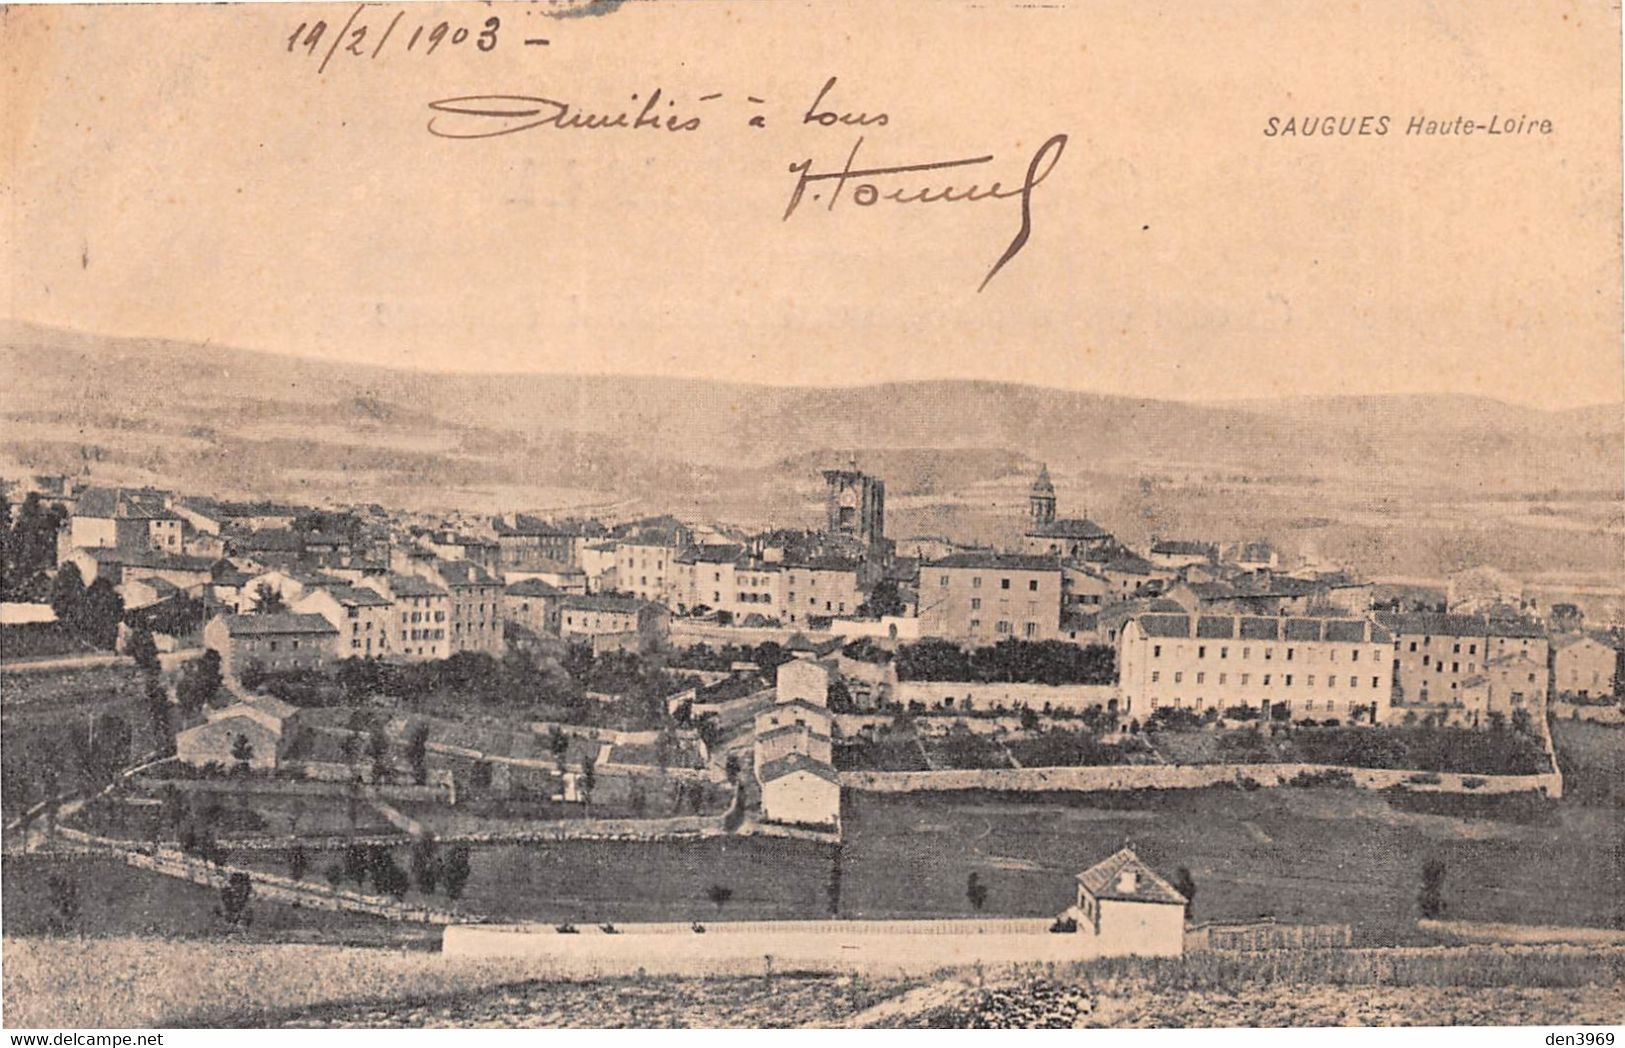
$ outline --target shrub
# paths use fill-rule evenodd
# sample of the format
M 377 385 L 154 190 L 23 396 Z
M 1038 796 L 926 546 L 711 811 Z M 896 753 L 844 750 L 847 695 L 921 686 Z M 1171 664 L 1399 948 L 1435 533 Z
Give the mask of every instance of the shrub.
M 1485 779 L 1478 777 L 1469 776 L 1462 779 L 1461 784 L 1463 788 L 1471 790 L 1481 788 L 1485 783 Z
M 1050 933 L 1075 933 L 1078 929 L 1078 925 L 1076 919 L 1071 917 L 1057 918 L 1051 925 L 1049 929 Z
M 1288 781 L 1287 785 L 1298 787 L 1352 787 L 1354 783 L 1352 772 L 1341 767 L 1316 771 L 1301 771 Z

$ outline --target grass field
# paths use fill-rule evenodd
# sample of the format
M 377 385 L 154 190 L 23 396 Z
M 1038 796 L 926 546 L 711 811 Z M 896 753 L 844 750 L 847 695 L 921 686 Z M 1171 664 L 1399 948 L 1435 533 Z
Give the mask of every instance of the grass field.
M 1075 873 L 1127 843 L 1164 874 L 1188 866 L 1199 889 L 1193 913 L 1196 920 L 1255 916 L 1349 922 L 1361 942 L 1387 942 L 1411 939 L 1422 862 L 1433 856 L 1446 861 L 1449 915 L 1459 919 L 1615 927 L 1625 926 L 1625 873 L 1616 859 L 1625 843 L 1625 828 L 1611 813 L 1552 804 L 1530 819 L 1526 802 L 1508 806 L 1510 818 L 1466 818 L 1395 810 L 1380 793 L 1337 789 L 1226 790 L 1040 795 L 953 793 L 898 795 L 848 793 L 844 816 L 842 913 L 866 917 L 962 915 L 974 912 L 964 890 L 971 872 L 988 888 L 987 913 L 1036 916 L 1055 913 L 1072 898 Z
M 229 931 L 216 912 L 220 904 L 218 893 L 203 886 L 132 867 L 113 859 L 78 856 L 14 855 L 5 858 L 5 874 L 0 883 L 0 908 L 7 937 L 48 935 L 59 931 L 92 938 L 150 935 L 196 939 L 224 939 Z M 306 910 L 253 899 L 249 928 L 230 935 L 257 941 L 347 943 L 438 943 L 438 933 L 363 915 Z M 53 875 L 72 883 L 78 905 L 78 915 L 62 928 L 48 881 Z
M 1574 720 L 1555 720 L 1552 724 L 1552 732 L 1565 782 L 1565 798 L 1572 802 L 1613 808 L 1616 812 L 1625 806 L 1625 727 L 1609 726 Z

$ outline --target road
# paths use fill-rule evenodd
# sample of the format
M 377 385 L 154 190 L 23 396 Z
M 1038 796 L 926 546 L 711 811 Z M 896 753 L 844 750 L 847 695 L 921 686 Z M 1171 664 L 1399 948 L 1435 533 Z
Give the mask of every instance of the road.
M 53 658 L 0 662 L 0 674 L 7 674 L 54 670 L 94 668 L 127 664 L 129 657 L 110 653 L 99 653 Z M 204 649 L 199 648 L 159 654 L 162 669 L 171 670 L 183 663 L 200 657 Z

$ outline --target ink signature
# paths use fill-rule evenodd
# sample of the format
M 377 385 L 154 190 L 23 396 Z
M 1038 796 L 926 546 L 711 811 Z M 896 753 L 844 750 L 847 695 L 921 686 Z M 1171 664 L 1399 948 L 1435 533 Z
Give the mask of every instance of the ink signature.
M 980 282 L 978 293 L 1021 252 L 1033 233 L 1033 192 L 1053 173 L 1066 148 L 1069 136 L 1059 133 L 1046 140 L 1029 159 L 1024 177 L 1013 185 L 1001 180 L 954 185 L 899 184 L 914 176 L 979 167 L 995 162 L 994 154 L 930 162 L 857 167 L 857 159 L 866 139 L 859 136 L 840 169 L 815 170 L 812 158 L 788 165 L 788 172 L 796 177 L 782 219 L 788 222 L 809 196 L 830 211 L 845 203 L 867 208 L 879 204 L 966 204 L 1019 199 L 1020 225 L 1014 236 Z M 644 99 L 631 94 L 632 107 L 606 112 L 587 111 L 564 101 L 531 95 L 468 95 L 431 102 L 428 131 L 439 138 L 484 139 L 546 128 L 560 131 L 693 133 L 702 128 L 702 118 L 657 88 Z M 886 124 L 887 116 L 848 118 L 815 111 L 835 82 L 831 77 L 802 121 L 820 126 Z M 700 103 L 722 98 L 721 93 L 700 97 Z M 748 102 L 760 104 L 762 100 L 749 96 Z M 752 118 L 752 126 L 759 126 L 760 116 Z

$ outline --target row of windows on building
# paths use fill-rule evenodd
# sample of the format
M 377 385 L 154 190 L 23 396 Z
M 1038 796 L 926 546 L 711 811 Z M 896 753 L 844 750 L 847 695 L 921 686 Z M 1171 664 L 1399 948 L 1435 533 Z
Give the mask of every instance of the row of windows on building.
M 1027 584 L 1027 591 L 1036 592 L 1040 590 L 1040 579 L 1028 579 Z M 1000 590 L 1010 590 L 1012 586 L 1012 581 L 1009 577 L 999 578 Z M 983 587 L 983 577 L 974 575 L 971 579 L 971 586 L 978 589 Z M 939 587 L 946 587 L 950 585 L 950 576 L 945 574 L 939 577 Z
M 1014 629 L 1014 624 L 1007 620 L 997 620 L 994 625 L 994 633 L 1002 635 L 1013 635 Z M 1038 623 L 1029 621 L 1022 624 L 1022 635 L 1026 637 L 1035 637 L 1038 632 Z M 982 620 L 973 617 L 969 623 L 970 631 L 979 631 L 983 626 Z
M 1218 646 L 1198 645 L 1196 652 L 1197 659 L 1207 659 L 1211 650 L 1219 660 L 1229 659 L 1230 655 L 1230 646 Z M 1275 647 L 1264 646 L 1260 650 L 1263 661 L 1272 661 L 1275 656 Z M 1242 646 L 1240 657 L 1243 661 L 1253 659 L 1253 648 L 1249 646 Z M 1383 654 L 1381 649 L 1371 649 L 1369 661 L 1382 662 Z M 1297 648 L 1286 647 L 1284 661 L 1295 661 Z M 1361 658 L 1361 648 L 1350 649 L 1350 661 L 1359 662 Z M 1163 645 L 1153 645 L 1152 658 L 1161 658 L 1163 654 Z M 1329 662 L 1338 662 L 1338 649 L 1334 648 L 1329 651 Z M 1176 646 L 1175 657 L 1183 657 L 1185 650 L 1184 645 Z M 1313 661 L 1315 653 L 1314 649 L 1309 649 L 1309 661 Z
M 1247 686 L 1251 684 L 1253 673 L 1240 673 L 1239 678 L 1239 686 Z M 1360 679 L 1357 675 L 1351 674 L 1346 677 L 1347 682 L 1346 686 L 1351 688 L 1360 686 Z M 1295 674 L 1282 674 L 1282 686 L 1290 687 L 1294 685 Z M 1310 687 L 1316 686 L 1317 674 L 1306 674 L 1303 686 Z M 1326 675 L 1326 687 L 1338 687 L 1338 674 Z M 1172 682 L 1176 684 L 1184 683 L 1185 671 L 1173 671 Z M 1204 684 L 1208 675 L 1205 671 L 1194 672 L 1194 683 Z M 1217 684 L 1228 685 L 1229 673 L 1217 673 Z M 1275 674 L 1262 674 L 1262 686 L 1271 686 Z M 1161 671 L 1153 670 L 1151 674 L 1151 683 L 1161 683 Z M 1380 677 L 1374 676 L 1370 678 L 1372 688 L 1380 688 Z
M 401 620 L 403 624 L 425 622 L 445 622 L 446 614 L 443 610 L 433 612 L 421 612 L 401 613 Z
M 1259 700 L 1250 704 L 1257 707 L 1269 706 L 1283 708 L 1289 712 L 1298 711 L 1309 712 L 1365 709 L 1372 705 L 1352 699 L 1327 698 L 1307 699 L 1300 703 L 1290 700 Z M 1199 710 L 1210 707 L 1220 708 L 1221 704 L 1226 707 L 1234 705 L 1249 705 L 1245 703 L 1237 703 L 1232 699 L 1210 701 L 1206 696 L 1197 696 L 1192 707 Z M 1187 705 L 1181 696 L 1175 696 L 1166 703 L 1153 696 L 1148 698 L 1149 708 L 1154 711 L 1161 705 L 1169 705 L 1181 709 Z

